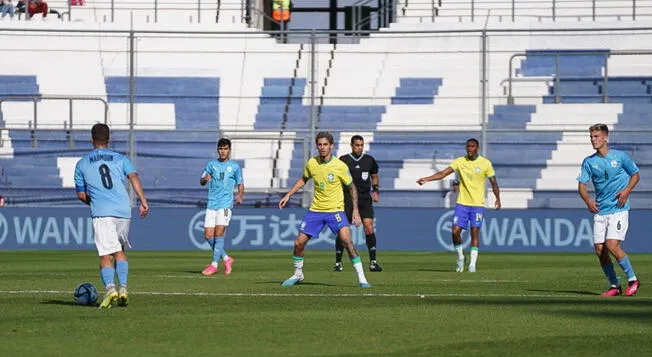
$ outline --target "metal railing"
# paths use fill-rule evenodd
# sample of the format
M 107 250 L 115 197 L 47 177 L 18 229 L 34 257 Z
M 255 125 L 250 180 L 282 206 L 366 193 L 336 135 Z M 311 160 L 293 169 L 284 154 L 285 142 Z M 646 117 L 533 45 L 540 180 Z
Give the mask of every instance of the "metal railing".
M 478 17 L 484 18 L 488 16 L 501 19 L 505 17 L 514 22 L 517 18 L 546 19 L 556 20 L 567 18 L 590 19 L 594 21 L 601 18 L 629 18 L 633 19 L 652 16 L 652 5 L 636 0 L 629 0 L 630 6 L 623 5 L 621 0 L 616 6 L 607 1 L 585 0 L 499 0 L 487 1 L 465 0 L 405 0 L 401 7 L 403 17 L 419 17 L 423 23 L 425 19 L 434 22 L 436 17 L 461 19 L 468 18 L 473 21 Z M 423 11 L 428 5 L 438 13 L 434 16 Z M 421 11 L 417 14 L 411 14 L 410 6 Z M 585 4 L 590 1 L 592 6 L 586 8 Z
M 552 79 L 555 89 L 554 96 L 554 103 L 561 103 L 560 86 L 561 77 L 560 64 L 561 58 L 567 57 L 586 56 L 604 56 L 603 70 L 602 75 L 598 77 L 602 80 L 602 103 L 609 103 L 610 99 L 609 90 L 609 66 L 608 64 L 609 56 L 615 56 L 652 55 L 652 51 L 600 51 L 593 52 L 591 51 L 567 52 L 560 53 L 550 49 L 550 52 L 545 51 L 540 53 L 535 52 L 527 53 L 516 53 L 511 56 L 509 62 L 509 71 L 508 78 L 504 80 L 501 84 L 507 83 L 507 103 L 511 105 L 515 104 L 513 93 L 513 83 L 521 81 L 529 82 L 536 81 L 548 82 Z M 519 58 L 525 58 L 528 57 L 551 57 L 555 59 L 555 71 L 551 75 L 551 79 L 545 78 L 514 78 L 514 59 Z M 590 78 L 597 78 L 595 75 Z
M 3 120 L 2 107 L 4 102 L 20 102 L 31 101 L 33 104 L 33 120 L 28 121 L 27 128 L 31 131 L 32 147 L 38 147 L 38 139 L 37 134 L 38 130 L 43 128 L 39 127 L 39 123 L 38 119 L 39 115 L 38 108 L 38 103 L 43 100 L 51 100 L 68 101 L 68 120 L 63 122 L 63 128 L 67 130 L 70 133 L 68 138 L 71 148 L 74 139 L 72 135 L 72 131 L 74 128 L 73 101 L 95 101 L 103 103 L 104 113 L 104 124 L 108 124 L 108 104 L 105 99 L 98 97 L 66 96 L 40 95 L 12 95 L 0 94 L 0 120 Z

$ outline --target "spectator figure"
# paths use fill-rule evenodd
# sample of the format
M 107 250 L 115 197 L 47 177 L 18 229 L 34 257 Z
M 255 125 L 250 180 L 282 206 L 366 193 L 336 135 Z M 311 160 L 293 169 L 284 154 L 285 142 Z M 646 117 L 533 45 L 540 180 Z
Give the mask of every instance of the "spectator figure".
M 0 4 L 1 18 L 5 18 L 8 13 L 11 19 L 13 19 L 15 13 L 15 9 L 11 1 L 12 0 L 0 0 Z
M 36 14 L 42 13 L 44 19 L 49 14 L 55 14 L 60 20 L 61 14 L 56 10 L 50 9 L 47 3 L 43 0 L 29 0 L 28 3 L 27 10 L 30 19 Z M 23 0 L 19 0 L 16 6 L 16 12 L 20 14 L 25 12 L 25 3 Z
M 41 13 L 43 17 L 43 18 L 47 17 L 48 11 L 48 4 L 43 0 L 33 0 L 28 3 L 28 11 L 30 18 L 33 18 L 35 14 Z
M 0 195 L 0 208 L 3 208 L 5 205 L 6 201 L 4 196 Z

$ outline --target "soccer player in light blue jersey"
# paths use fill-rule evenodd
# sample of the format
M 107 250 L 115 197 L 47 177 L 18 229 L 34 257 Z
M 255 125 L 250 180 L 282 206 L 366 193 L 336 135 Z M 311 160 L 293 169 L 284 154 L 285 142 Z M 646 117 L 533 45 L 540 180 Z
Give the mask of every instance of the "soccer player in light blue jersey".
M 236 204 L 243 203 L 244 188 L 242 172 L 238 163 L 229 159 L 231 151 L 231 140 L 224 138 L 220 138 L 217 145 L 218 159 L 208 162 L 200 179 L 201 186 L 209 184 L 208 199 L 204 225 L 204 236 L 214 251 L 212 261 L 202 272 L 203 275 L 208 276 L 218 273 L 218 263 L 221 258 L 224 263 L 224 275 L 231 275 L 234 258 L 229 256 L 224 249 L 224 237 L 231 218 L 234 198 L 233 191 L 237 185 L 237 193 L 235 199 Z
M 590 212 L 594 213 L 594 247 L 603 270 L 610 284 L 610 288 L 600 296 L 616 296 L 622 294 L 622 290 L 618 281 L 610 255 L 614 256 L 627 277 L 628 285 L 625 292 L 625 296 L 632 296 L 636 294 L 640 285 L 628 256 L 625 251 L 621 248 L 621 244 L 625 239 L 629 223 L 629 211 L 630 207 L 629 196 L 631 192 L 640 180 L 639 170 L 636 163 L 624 152 L 608 148 L 608 136 L 609 130 L 606 124 L 595 124 L 589 128 L 590 138 L 591 143 L 596 152 L 583 160 L 580 174 L 578 178 L 578 192 Z M 586 185 L 591 181 L 595 191 L 595 200 L 590 198 Z
M 95 242 L 100 258 L 100 272 L 106 291 L 105 297 L 99 307 L 109 309 L 116 300 L 119 306 L 126 306 L 128 302 L 127 282 L 128 278 L 128 261 L 124 249 L 129 246 L 128 235 L 131 217 L 131 204 L 126 185 L 126 180 L 130 182 L 140 202 L 139 212 L 142 219 L 149 213 L 149 207 L 138 174 L 127 157 L 108 149 L 110 130 L 107 125 L 97 123 L 91 129 L 92 140 L 94 149 L 79 160 L 76 165 L 74 176 L 76 191 L 78 199 L 90 206 Z M 114 281 L 114 276 L 116 272 L 120 286 L 117 290 Z

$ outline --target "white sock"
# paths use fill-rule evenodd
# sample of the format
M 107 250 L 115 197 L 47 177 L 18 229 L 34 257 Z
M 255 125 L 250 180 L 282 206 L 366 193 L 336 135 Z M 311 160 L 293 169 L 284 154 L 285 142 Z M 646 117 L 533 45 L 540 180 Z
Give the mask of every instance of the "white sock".
M 470 252 L 470 264 L 468 265 L 476 265 L 479 251 L 478 252 L 478 247 L 471 247 Z
M 358 276 L 358 279 L 360 283 L 368 283 L 364 274 L 364 270 L 363 266 L 361 262 L 357 262 L 352 264 Z
M 454 247 L 456 251 L 458 256 L 458 260 L 464 259 L 463 248 L 461 244 L 459 245 L 455 245 Z
M 218 262 L 212 262 L 211 265 L 216 268 L 218 267 Z
M 294 264 L 295 271 L 294 275 L 297 276 L 303 275 L 302 274 L 302 270 L 304 261 L 302 257 L 301 259 L 296 259 L 296 257 L 293 261 L 293 266 Z

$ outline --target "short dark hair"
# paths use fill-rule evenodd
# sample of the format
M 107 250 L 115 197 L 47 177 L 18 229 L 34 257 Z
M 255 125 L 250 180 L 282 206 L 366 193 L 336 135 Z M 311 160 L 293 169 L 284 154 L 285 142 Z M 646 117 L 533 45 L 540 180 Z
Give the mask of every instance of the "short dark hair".
M 328 132 L 320 132 L 316 135 L 315 139 L 315 143 L 317 143 L 319 139 L 324 138 L 326 138 L 331 145 L 332 143 L 333 145 L 334 141 L 333 135 Z
M 353 135 L 351 138 L 351 139 L 350 143 L 353 144 L 354 142 L 359 140 L 364 142 L 364 138 L 360 135 Z
M 466 141 L 467 144 L 471 142 L 475 143 L 478 147 L 479 145 L 480 147 L 479 142 L 478 140 L 474 138 L 471 138 Z
M 599 124 L 595 124 L 589 127 L 589 132 L 598 131 L 604 132 L 604 133 L 608 135 L 609 134 L 609 130 L 607 125 L 602 123 L 597 123 Z
M 95 142 L 106 144 L 109 142 L 110 136 L 110 130 L 108 126 L 108 125 L 102 123 L 98 123 L 94 125 L 93 126 L 91 130 L 92 140 Z
M 217 145 L 218 149 L 219 147 L 228 146 L 230 149 L 232 145 L 230 139 L 224 138 L 220 138 L 218 141 Z

